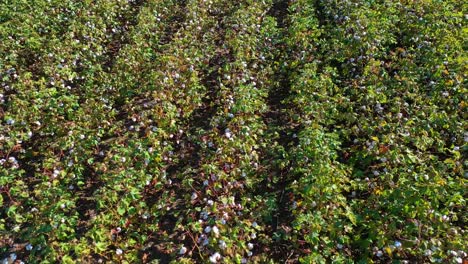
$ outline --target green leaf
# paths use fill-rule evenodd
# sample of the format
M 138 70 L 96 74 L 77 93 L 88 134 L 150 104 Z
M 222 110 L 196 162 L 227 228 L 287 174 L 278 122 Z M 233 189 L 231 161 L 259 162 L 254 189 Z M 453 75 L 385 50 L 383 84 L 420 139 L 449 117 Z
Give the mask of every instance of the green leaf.
M 117 210 L 118 214 L 122 216 L 123 215 L 126 213 L 126 209 L 122 207 L 118 207 Z
M 356 225 L 357 224 L 357 220 L 356 215 L 350 210 L 352 209 L 347 208 L 346 213 L 346 215 L 353 225 Z
M 97 242 L 95 245 L 97 250 L 100 252 L 102 252 L 106 250 L 108 245 L 106 244 L 108 243 L 102 242 Z
M 76 262 L 70 257 L 71 256 L 66 255 L 62 257 L 62 262 L 60 263 L 68 264 L 72 264 Z

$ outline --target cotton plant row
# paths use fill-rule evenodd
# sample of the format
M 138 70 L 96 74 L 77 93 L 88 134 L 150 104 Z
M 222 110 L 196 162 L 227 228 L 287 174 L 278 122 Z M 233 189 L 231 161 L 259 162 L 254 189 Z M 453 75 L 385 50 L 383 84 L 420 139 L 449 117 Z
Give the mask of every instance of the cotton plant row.
M 200 144 L 200 160 L 195 168 L 191 166 L 182 171 L 183 186 L 192 188 L 192 192 L 186 194 L 184 198 L 190 201 L 191 207 L 187 208 L 186 219 L 180 221 L 183 229 L 190 238 L 187 243 L 182 244 L 179 251 L 182 260 L 189 261 L 187 257 L 191 255 L 211 263 L 221 263 L 225 262 L 242 263 L 258 259 L 255 255 L 257 236 L 263 228 L 251 208 L 255 208 L 254 197 L 250 197 L 247 190 L 259 180 L 255 178 L 256 171 L 259 171 L 259 162 L 257 150 L 263 143 L 261 137 L 265 125 L 259 115 L 265 111 L 265 95 L 267 86 L 263 83 L 271 73 L 261 60 L 262 54 L 258 47 L 264 45 L 260 42 L 265 37 L 260 34 L 262 19 L 271 3 L 249 3 L 245 1 L 231 15 L 225 18 L 226 35 L 221 45 L 224 49 L 223 53 L 230 57 L 220 66 L 216 85 L 219 89 L 214 97 L 219 102 L 215 113 L 210 120 L 209 129 L 196 130 L 192 138 Z
M 427 55 L 421 54 L 422 46 L 403 43 L 404 39 L 415 38 L 414 31 L 406 32 L 403 24 L 412 24 L 393 20 L 396 16 L 389 15 L 392 19 L 395 26 L 390 28 L 398 43 L 378 48 L 387 52 L 386 57 L 372 54 L 361 61 L 368 61 L 363 68 L 360 80 L 367 90 L 362 97 L 353 84 L 344 86 L 344 92 L 349 94 L 352 109 L 360 109 L 357 120 L 362 126 L 354 133 L 343 133 L 348 142 L 352 140 L 355 145 L 351 149 L 355 156 L 350 158 L 350 163 L 356 172 L 353 178 L 361 181 L 359 189 L 368 186 L 372 194 L 370 201 L 357 202 L 354 206 L 358 209 L 363 207 L 371 201 L 380 205 L 377 210 L 384 212 L 385 217 L 374 215 L 373 211 L 355 210 L 370 219 L 369 223 L 380 223 L 368 229 L 373 233 L 378 233 L 382 226 L 388 226 L 384 234 L 369 238 L 377 242 L 371 253 L 382 257 L 415 258 L 436 261 L 443 259 L 455 261 L 454 255 L 447 253 L 452 250 L 463 251 L 461 244 L 462 231 L 457 223 L 445 224 L 446 213 L 451 210 L 456 218 L 461 216 L 456 208 L 465 202 L 459 195 L 463 187 L 461 163 L 458 168 L 444 165 L 451 160 L 461 160 L 457 145 L 463 144 L 463 131 L 454 127 L 459 127 L 463 118 L 453 105 L 445 103 L 436 89 L 427 82 L 427 69 L 436 69 L 437 66 L 424 63 L 417 66 L 426 59 Z M 452 41 L 452 48 L 447 47 L 443 37 L 437 34 L 450 32 L 455 36 L 460 36 L 461 27 L 456 25 L 457 15 L 451 16 L 447 23 L 435 18 L 429 19 L 421 15 L 436 7 L 445 10 L 451 10 L 450 4 L 444 7 L 434 3 L 426 6 L 417 19 L 422 27 L 428 28 L 426 20 L 430 20 L 439 25 L 439 29 L 433 28 L 424 34 L 426 38 L 433 36 L 429 45 L 439 52 L 441 57 L 456 58 L 461 50 L 457 41 Z M 462 98 L 461 88 L 454 79 L 461 78 L 458 64 L 454 63 L 451 73 L 439 79 L 446 84 L 445 89 L 449 88 L 450 79 L 454 80 L 452 101 L 459 102 Z M 402 6 L 396 5 L 395 10 L 391 6 L 385 6 L 390 14 L 396 13 L 403 18 L 411 17 L 413 6 Z M 453 239 L 442 241 L 434 238 L 433 233 L 443 234 L 453 234 Z M 448 125 L 457 140 L 447 140 L 443 126 Z M 438 209 L 441 219 L 427 219 L 427 213 Z M 434 116 L 435 111 L 446 115 L 445 124 L 441 125 L 439 118 Z M 448 182 L 457 187 L 453 189 L 443 187 Z M 369 159 L 369 168 L 365 169 L 362 162 Z M 354 125 L 357 121 L 347 120 L 345 124 Z M 439 58 L 431 58 L 428 62 L 438 62 Z M 407 11 L 410 15 L 400 15 L 401 10 Z M 364 132 L 369 139 L 361 139 Z M 405 215 L 409 220 L 403 220 L 401 215 Z M 452 206 L 443 201 L 452 201 Z M 410 223 L 416 223 L 414 229 Z M 395 227 L 394 222 L 401 223 Z
M 294 149 L 293 173 L 298 180 L 290 186 L 298 197 L 291 207 L 296 219 L 292 226 L 299 231 L 308 243 L 303 261 L 322 262 L 329 260 L 340 261 L 358 256 L 363 259 L 378 261 L 386 259 L 437 261 L 449 260 L 457 263 L 465 253 L 462 244 L 464 231 L 458 219 L 454 221 L 446 213 L 457 219 L 464 217 L 459 209 L 466 203 L 461 195 L 464 183 L 460 146 L 465 144 L 462 126 L 463 115 L 453 105 L 444 103 L 444 94 L 438 95 L 434 84 L 427 81 L 427 69 L 437 69 L 442 66 L 422 64 L 428 54 L 422 55 L 423 46 L 403 43 L 406 39 L 422 38 L 410 35 L 427 31 L 427 26 L 419 31 L 406 29 L 401 18 L 412 17 L 414 7 L 388 3 L 370 5 L 342 0 L 342 3 L 322 2 L 313 7 L 322 10 L 317 18 L 314 12 L 307 12 L 299 2 L 292 6 L 298 15 L 291 15 L 291 29 L 303 29 L 292 34 L 299 37 L 307 34 L 318 37 L 301 39 L 303 47 L 295 45 L 298 61 L 297 74 L 292 73 L 292 101 L 302 110 L 299 115 L 306 128 L 298 134 L 299 144 Z M 455 14 L 447 23 L 437 22 L 440 29 L 424 33 L 434 38 L 424 44 L 446 52 L 438 56 L 445 57 L 447 63 L 462 51 L 455 37 L 449 47 L 438 34 L 450 32 L 452 36 L 461 36 L 461 29 L 455 22 L 459 20 Z M 445 99 L 460 104 L 463 99 L 459 64 L 454 61 L 451 69 L 446 71 L 439 80 L 452 89 L 453 98 Z M 310 21 L 311 30 L 293 23 Z M 453 134 L 450 142 L 444 134 L 449 126 Z M 427 63 L 437 62 L 438 57 L 429 59 Z M 450 240 L 436 238 L 451 235 Z M 342 46 L 338 52 L 332 48 Z M 399 12 L 410 12 L 406 16 Z M 318 18 L 325 18 L 326 24 Z M 426 21 L 422 16 L 418 21 Z M 440 115 L 444 116 L 442 125 Z M 307 62 L 312 56 L 313 62 Z M 424 8 L 435 8 L 429 5 Z M 376 12 L 384 9 L 384 13 Z
M 303 1 L 296 1 L 289 8 L 290 12 L 286 20 L 287 27 L 283 36 L 285 45 L 284 51 L 288 55 L 283 55 L 280 70 L 286 72 L 288 77 L 287 82 L 291 87 L 290 95 L 283 103 L 293 105 L 293 108 L 286 110 L 289 117 L 300 128 L 299 132 L 288 136 L 295 138 L 296 144 L 292 146 L 288 146 L 285 164 L 289 167 L 286 174 L 281 176 L 280 181 L 290 184 L 285 187 L 286 194 L 282 194 L 283 199 L 287 201 L 281 204 L 288 207 L 285 211 L 292 216 L 282 216 L 281 227 L 277 232 L 277 236 L 294 258 L 305 262 L 316 263 L 328 258 L 338 262 L 346 260 L 346 253 L 337 252 L 336 245 L 343 247 L 349 238 L 352 228 L 347 216 L 351 212 L 345 198 L 341 194 L 347 181 L 346 169 L 335 162 L 339 143 L 336 137 L 324 130 L 319 122 L 321 115 L 328 113 L 322 109 L 316 109 L 316 104 L 321 103 L 322 98 L 308 98 L 308 93 L 317 88 L 326 93 L 335 87 L 330 87 L 332 82 L 315 71 L 320 58 L 317 56 L 322 35 L 319 20 L 316 16 L 315 6 L 308 4 Z M 323 101 L 329 99 L 324 96 Z M 328 104 L 333 105 L 333 101 Z

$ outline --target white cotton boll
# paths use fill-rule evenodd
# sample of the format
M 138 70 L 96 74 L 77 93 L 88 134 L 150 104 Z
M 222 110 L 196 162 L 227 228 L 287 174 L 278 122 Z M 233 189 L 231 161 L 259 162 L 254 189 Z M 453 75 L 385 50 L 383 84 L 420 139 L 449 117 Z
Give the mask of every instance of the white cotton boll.
M 207 220 L 208 218 L 208 213 L 206 212 L 201 212 L 201 217 L 203 220 Z
M 402 245 L 403 244 L 399 241 L 395 241 L 394 245 L 395 245 L 396 248 L 400 248 Z
M 32 245 L 28 243 L 25 248 L 26 248 L 27 251 L 31 251 L 33 248 L 33 246 Z
M 225 248 L 226 250 L 227 245 L 225 241 L 221 240 L 219 242 L 219 247 L 224 250 Z
M 217 252 L 215 253 L 209 257 L 210 262 L 212 263 L 216 263 L 221 259 L 221 255 Z
M 255 246 L 251 243 L 248 243 L 247 246 L 249 250 L 252 250 L 254 247 Z
M 9 125 L 13 125 L 15 122 L 15 120 L 10 118 L 6 120 L 6 123 Z
M 212 229 L 210 226 L 207 226 L 204 230 L 205 233 L 210 233 Z
M 217 226 L 214 226 L 213 225 L 212 230 L 215 235 L 219 235 L 219 228 L 218 230 Z
M 180 248 L 179 253 L 180 255 L 184 255 L 187 251 L 187 248 L 183 246 L 183 247 Z
M 193 192 L 191 196 L 191 200 L 194 200 L 198 198 L 198 196 L 196 192 Z
M 148 213 L 144 213 L 142 216 L 142 218 L 146 220 L 147 219 L 148 219 L 150 215 Z

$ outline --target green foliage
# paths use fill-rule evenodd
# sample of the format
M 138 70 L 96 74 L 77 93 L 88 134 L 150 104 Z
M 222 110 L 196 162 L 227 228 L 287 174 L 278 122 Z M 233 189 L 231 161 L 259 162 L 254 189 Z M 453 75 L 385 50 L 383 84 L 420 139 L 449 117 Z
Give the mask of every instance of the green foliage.
M 4 0 L 0 4 L 0 198 L 0 257 L 5 262 L 62 263 L 208 263 L 388 263 L 437 262 L 460 263 L 466 260 L 466 156 L 468 136 L 466 129 L 466 4 L 461 1 L 361 1 L 347 0 L 243 1 L 199 0 L 139 1 Z

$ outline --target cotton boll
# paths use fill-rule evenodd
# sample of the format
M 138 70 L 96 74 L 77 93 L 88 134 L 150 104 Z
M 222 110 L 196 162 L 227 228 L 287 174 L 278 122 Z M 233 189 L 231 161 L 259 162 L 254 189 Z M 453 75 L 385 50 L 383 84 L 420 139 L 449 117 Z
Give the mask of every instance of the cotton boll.
M 215 253 L 209 257 L 210 262 L 213 263 L 219 263 L 217 262 L 221 259 L 221 255 L 217 252 Z
M 180 248 L 179 253 L 180 255 L 184 255 L 187 251 L 187 248 L 183 246 L 183 247 Z

